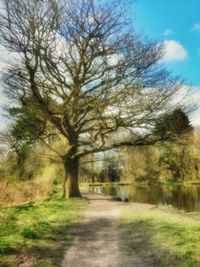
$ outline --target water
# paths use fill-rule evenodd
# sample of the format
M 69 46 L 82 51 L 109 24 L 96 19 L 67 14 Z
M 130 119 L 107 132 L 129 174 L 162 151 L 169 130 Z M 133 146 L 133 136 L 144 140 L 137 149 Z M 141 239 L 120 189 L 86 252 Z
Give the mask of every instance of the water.
M 123 201 L 146 203 L 160 205 L 158 204 L 165 205 L 171 205 L 176 208 L 188 212 L 200 211 L 200 185 L 158 185 L 160 184 L 152 185 L 115 185 L 109 184 L 111 185 L 90 186 L 90 191 L 94 192 L 103 193 L 110 195 L 114 197 Z

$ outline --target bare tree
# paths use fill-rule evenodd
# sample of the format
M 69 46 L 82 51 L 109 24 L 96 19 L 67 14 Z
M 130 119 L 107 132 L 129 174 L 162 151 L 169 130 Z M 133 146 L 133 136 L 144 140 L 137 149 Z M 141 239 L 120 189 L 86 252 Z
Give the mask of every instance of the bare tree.
M 64 197 L 66 193 L 66 186 L 68 183 L 68 197 L 75 197 L 80 196 L 78 181 L 79 160 L 86 155 L 125 146 L 145 145 L 156 141 L 155 137 L 151 134 L 158 116 L 169 108 L 171 98 L 181 85 L 175 78 L 171 78 L 168 72 L 162 69 L 159 61 L 162 56 L 162 46 L 138 35 L 134 31 L 126 15 L 125 1 L 71 0 L 62 0 L 58 1 L 48 0 L 4 0 L 4 8 L 0 18 L 1 35 L 1 42 L 9 51 L 18 53 L 16 59 L 11 62 L 4 79 L 7 86 L 6 90 L 11 99 L 17 101 L 15 116 L 19 132 L 28 139 L 32 135 L 39 137 L 51 148 L 51 140 L 58 139 L 64 140 L 64 151 L 54 151 L 62 158 L 66 172 L 64 187 Z M 25 134 L 29 128 L 29 135 Z

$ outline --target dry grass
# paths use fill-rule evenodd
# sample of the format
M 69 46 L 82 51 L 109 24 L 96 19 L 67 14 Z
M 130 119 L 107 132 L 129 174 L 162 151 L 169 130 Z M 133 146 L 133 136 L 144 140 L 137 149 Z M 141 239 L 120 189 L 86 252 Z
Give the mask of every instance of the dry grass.
M 38 181 L 40 180 L 38 180 L 21 182 L 14 182 L 10 183 L 3 181 L 0 182 L 0 205 L 4 205 L 11 206 L 27 203 L 35 201 L 45 197 L 46 195 L 52 191 L 53 187 L 53 182 L 47 179 L 45 180 Z

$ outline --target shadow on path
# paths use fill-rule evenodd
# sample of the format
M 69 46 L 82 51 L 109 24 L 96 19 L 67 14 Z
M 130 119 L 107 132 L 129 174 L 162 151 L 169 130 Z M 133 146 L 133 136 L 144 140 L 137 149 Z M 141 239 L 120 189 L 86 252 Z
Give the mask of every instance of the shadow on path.
M 103 195 L 91 193 L 85 195 L 90 201 L 89 207 L 85 213 L 84 218 L 76 234 L 76 238 L 73 245 L 66 253 L 63 262 L 62 267 L 131 267 L 144 267 L 145 265 L 141 264 L 137 256 L 133 254 L 130 259 L 122 259 L 119 249 L 119 241 L 118 228 L 120 213 L 120 207 L 125 203 L 114 201 L 109 197 Z

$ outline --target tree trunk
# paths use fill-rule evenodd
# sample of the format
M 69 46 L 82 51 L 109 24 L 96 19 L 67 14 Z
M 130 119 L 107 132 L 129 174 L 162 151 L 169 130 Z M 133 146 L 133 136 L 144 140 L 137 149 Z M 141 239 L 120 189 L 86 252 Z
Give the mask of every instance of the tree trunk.
M 79 159 L 75 158 L 75 159 L 68 158 L 64 160 L 65 167 L 65 174 L 63 186 L 63 196 L 64 198 L 69 197 L 67 198 L 77 197 L 81 197 L 80 191 L 79 188 L 78 176 L 79 168 Z

